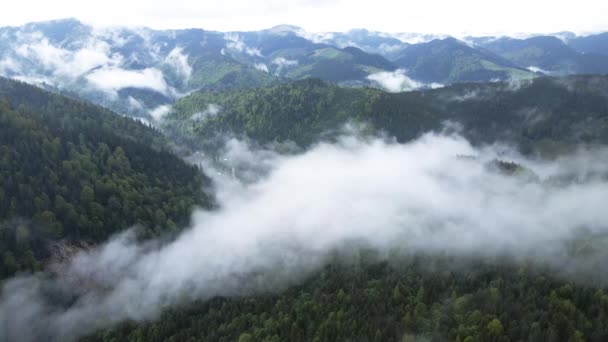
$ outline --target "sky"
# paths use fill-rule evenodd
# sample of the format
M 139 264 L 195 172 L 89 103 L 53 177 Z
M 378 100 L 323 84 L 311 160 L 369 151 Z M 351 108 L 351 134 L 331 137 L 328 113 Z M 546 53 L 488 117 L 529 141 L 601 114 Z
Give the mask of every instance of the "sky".
M 354 28 L 363 28 L 387 32 L 407 32 L 481 35 L 486 34 L 549 33 L 563 31 L 586 33 L 608 30 L 608 21 L 604 18 L 608 10 L 608 1 L 592 0 L 513 0 L 507 1 L 477 0 L 415 0 L 266 0 L 262 1 L 240 0 L 162 0 L 106 0 L 97 2 L 77 0 L 18 0 L 6 5 L 0 13 L 0 26 L 19 25 L 29 22 L 73 17 L 92 24 L 103 26 L 145 26 L 161 29 L 194 27 L 222 31 L 247 30 L 258 30 L 281 24 L 289 24 L 299 26 L 311 32 L 344 31 Z

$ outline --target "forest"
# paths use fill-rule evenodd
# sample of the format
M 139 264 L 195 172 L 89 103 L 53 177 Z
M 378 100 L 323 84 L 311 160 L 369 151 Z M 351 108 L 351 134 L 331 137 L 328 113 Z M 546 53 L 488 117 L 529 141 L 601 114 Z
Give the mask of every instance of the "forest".
M 136 225 L 141 227 L 141 238 L 157 236 L 176 230 L 188 223 L 190 213 L 195 206 L 210 207 L 212 198 L 203 191 L 210 181 L 197 166 L 188 165 L 172 152 L 168 142 L 161 133 L 145 125 L 90 104 L 50 93 L 26 84 L 0 78 L 0 249 L 2 253 L 0 277 L 5 278 L 24 270 L 40 270 L 46 260 L 59 251 L 95 244 L 105 240 L 113 234 Z
M 456 84 L 446 88 L 397 93 L 390 93 L 370 88 L 342 88 L 320 80 L 310 79 L 257 89 L 228 92 L 199 91 L 179 100 L 165 122 L 166 130 L 188 144 L 198 146 L 214 142 L 219 133 L 228 133 L 251 138 L 261 143 L 292 141 L 302 146 L 308 146 L 321 139 L 341 134 L 346 123 L 366 125 L 368 132 L 383 132 L 401 142 L 409 141 L 429 131 L 445 131 L 447 123 L 456 123 L 459 133 L 475 144 L 491 143 L 500 141 L 518 146 L 523 152 L 554 155 L 578 145 L 607 144 L 608 139 L 608 76 L 572 76 L 560 78 L 539 78 L 527 81 L 511 82 Z M 202 115 L 210 104 L 220 107 L 218 115 Z
M 293 142 L 303 148 L 344 133 L 344 124 L 361 125 L 361 134 L 385 134 L 405 143 L 430 130 L 459 132 L 475 145 L 501 140 L 517 145 L 523 153 L 559 154 L 583 145 L 608 144 L 608 76 L 575 76 L 566 78 L 542 78 L 522 83 L 461 84 L 439 89 L 393 94 L 370 88 L 342 88 L 320 80 L 310 79 L 265 87 L 221 92 L 209 89 L 198 91 L 178 101 L 159 129 L 96 106 L 4 78 L 0 82 L 0 278 L 42 270 L 51 261 L 70 257 L 73 253 L 96 246 L 114 234 L 135 226 L 140 239 L 175 237 L 187 225 L 194 208 L 215 209 L 211 180 L 199 166 L 187 164 L 176 151 L 176 146 L 186 142 L 191 149 L 216 147 L 226 135 L 247 137 L 261 144 Z M 277 291 L 196 300 L 163 311 L 158 319 L 147 321 L 130 321 L 84 336 L 83 341 L 455 341 L 608 341 L 608 289 L 605 282 L 578 279 L 536 262 L 495 258 L 416 254 L 382 259 L 366 249 L 351 251 L 358 257 L 345 260 L 338 257 L 297 284 Z M 494 161 L 506 173 L 527 172 L 523 166 L 507 161 Z M 585 240 L 576 253 L 587 254 L 590 245 Z M 604 249 L 604 240 L 597 239 L 594 248 Z
M 502 260 L 481 260 L 473 257 L 463 266 L 454 266 L 454 258 L 421 255 L 384 262 L 377 262 L 363 251 L 355 263 L 346 264 L 334 262 L 300 285 L 288 289 L 283 292 L 233 298 L 220 298 L 192 303 L 178 309 L 167 311 L 156 321 L 142 324 L 125 323 L 113 330 L 100 332 L 82 340 L 87 341 L 263 341 L 530 341 L 604 341 L 608 336 L 608 295 L 605 288 L 581 285 L 561 278 L 553 272 L 531 264 L 517 264 Z

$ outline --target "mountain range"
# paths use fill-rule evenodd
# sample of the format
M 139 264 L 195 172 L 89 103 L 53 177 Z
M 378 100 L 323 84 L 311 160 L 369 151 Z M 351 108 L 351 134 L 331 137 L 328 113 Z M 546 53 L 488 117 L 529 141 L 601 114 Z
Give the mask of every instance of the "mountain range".
M 460 82 L 482 82 L 529 79 L 542 75 L 608 74 L 608 37 L 606 33 L 579 37 L 569 32 L 521 39 L 508 37 L 465 37 L 461 39 L 447 36 L 404 33 L 393 34 L 357 29 L 346 32 L 311 33 L 295 26 L 283 25 L 260 31 L 246 32 L 220 32 L 201 29 L 161 30 L 122 27 L 95 28 L 73 18 L 0 28 L 0 75 L 32 83 L 108 107 L 119 113 L 152 121 L 161 118 L 176 100 L 197 89 L 218 90 L 232 90 L 279 84 L 291 80 L 317 78 L 344 86 L 369 86 L 397 92 L 421 88 L 433 88 Z
M 556 77 L 543 77 L 517 82 L 463 83 L 436 89 L 397 93 L 391 93 L 376 89 L 340 87 L 328 82 L 312 79 L 254 89 L 245 89 L 222 92 L 197 91 L 177 101 L 162 123 L 165 131 L 198 148 L 213 147 L 217 137 L 229 135 L 245 136 L 263 144 L 293 142 L 305 148 L 321 140 L 345 133 L 341 129 L 348 123 L 365 127 L 364 132 L 384 132 L 402 142 L 410 141 L 430 131 L 441 132 L 454 130 L 473 143 L 482 145 L 497 142 L 519 147 L 521 152 L 549 156 L 556 155 L 583 146 L 608 144 L 608 120 L 608 77 L 595 75 Z
M 146 295 L 158 277 L 199 264 L 184 248 L 170 248 L 178 254 L 174 262 L 163 262 L 163 254 L 154 254 L 151 263 L 132 262 L 148 250 L 174 246 L 175 241 L 193 240 L 195 250 L 213 248 L 213 234 L 201 240 L 194 238 L 198 229 L 206 230 L 229 206 L 221 206 L 221 168 L 193 166 L 172 153 L 171 143 L 155 128 L 84 101 L 75 100 L 17 81 L 0 78 L 0 283 L 2 287 L 0 339 L 8 341 L 71 340 L 94 341 L 139 340 L 295 341 L 324 340 L 416 340 L 410 333 L 432 340 L 499 341 L 545 340 L 605 341 L 608 312 L 605 272 L 597 272 L 606 261 L 606 234 L 589 229 L 606 222 L 604 216 L 593 216 L 578 226 L 572 240 L 541 240 L 542 244 L 564 248 L 563 269 L 533 258 L 539 254 L 518 258 L 472 252 L 397 252 L 387 257 L 363 244 L 351 244 L 326 256 L 326 265 L 305 273 L 300 282 L 277 288 L 277 267 L 230 272 L 227 278 L 242 284 L 257 283 L 264 292 L 248 291 L 235 296 L 212 293 L 197 299 L 191 288 L 209 268 L 215 280 L 222 267 L 192 267 L 196 275 L 187 282 L 170 277 L 166 287 L 178 294 L 170 305 L 158 307 L 153 316 L 123 316 L 123 308 L 138 307 L 139 294 L 121 297 L 116 307 L 89 302 L 126 286 Z M 534 167 L 493 159 L 486 162 L 448 147 L 449 161 L 427 172 L 444 180 L 465 168 L 469 185 L 457 187 L 468 193 L 485 186 L 492 190 L 477 200 L 473 211 L 487 213 L 476 206 L 507 190 L 538 194 L 534 203 L 556 203 L 538 224 L 576 214 L 561 208 L 582 200 L 583 217 L 598 212 L 605 198 L 605 153 L 596 154 L 599 165 L 580 158 L 566 161 L 580 166 L 542 179 L 536 172 L 560 164 L 559 158 L 571 151 L 583 151 L 608 145 L 608 76 L 586 75 L 503 82 L 452 84 L 443 88 L 394 93 L 368 87 L 343 87 L 315 78 L 279 83 L 253 89 L 201 88 L 178 100 L 159 123 L 164 133 L 174 134 L 189 143 L 213 143 L 217 136 L 234 137 L 274 149 L 252 154 L 239 145 L 223 156 L 218 148 L 215 160 L 230 167 L 231 158 L 241 159 L 254 167 L 235 170 L 249 178 L 273 158 L 287 164 L 289 155 L 276 156 L 284 142 L 299 163 L 287 165 L 298 177 L 273 189 L 303 216 L 285 214 L 276 200 L 262 210 L 255 206 L 252 220 L 216 225 L 231 240 L 239 236 L 239 224 L 246 225 L 242 240 L 259 242 L 251 229 L 259 217 L 278 212 L 282 231 L 272 235 L 270 250 L 288 245 L 275 237 L 288 231 L 290 215 L 305 223 L 313 212 L 301 203 L 319 201 L 319 206 L 333 217 L 356 215 L 355 209 L 333 210 L 318 184 L 312 179 L 324 179 L 327 168 L 305 167 L 309 155 L 297 151 L 322 149 L 317 158 L 335 163 L 335 146 L 342 144 L 348 156 L 333 173 L 334 181 L 347 177 L 340 190 L 355 189 L 342 199 L 350 206 L 363 200 L 390 204 L 377 189 L 373 169 L 380 169 L 404 184 L 404 190 L 414 188 L 408 169 L 416 169 L 428 153 L 435 164 L 437 156 L 432 148 L 433 134 L 420 138 L 425 132 L 459 133 L 477 148 L 505 142 L 518 148 Z M 350 122 L 362 142 L 371 137 L 370 148 L 388 148 L 389 156 L 371 159 L 372 167 L 356 162 L 363 153 L 350 140 L 335 140 Z M 123 284 L 120 273 L 142 264 L 151 265 L 141 287 L 130 286 L 139 278 L 128 276 Z M 396 148 L 421 146 L 423 152 L 410 159 L 395 158 Z M 506 206 L 499 206 L 499 216 L 508 216 L 509 228 L 529 224 L 525 218 L 512 221 Z M 252 185 L 250 196 L 238 197 L 238 203 L 250 197 L 256 198 L 269 176 Z M 218 248 L 223 259 L 236 252 L 237 266 L 244 259 L 236 248 Z M 63 324 L 57 317 L 74 317 L 76 311 L 84 325 Z M 551 237 L 559 233 L 560 224 L 543 226 Z M 431 184 L 420 181 L 423 195 L 437 191 Z M 385 229 L 373 214 L 374 237 Z M 362 192 L 366 178 L 373 180 L 372 192 Z M 580 196 L 576 191 L 582 186 L 596 196 Z M 200 225 L 187 227 L 189 218 L 205 220 Z M 440 234 L 447 226 L 432 226 L 431 235 Z M 416 196 L 413 217 L 423 211 Z M 314 197 L 304 196 L 303 187 L 313 187 Z M 377 163 L 396 159 L 396 163 L 380 168 Z M 234 186 L 235 166 L 228 184 Z M 246 206 L 236 206 L 238 212 L 249 211 Z M 206 211 L 190 215 L 197 206 Z M 352 181 L 350 171 L 362 175 Z M 19 314 L 33 307 L 33 315 Z M 105 246 L 103 240 L 119 233 Z M 457 204 L 449 197 L 449 209 Z M 201 261 L 206 266 L 213 255 Z M 373 139 L 384 132 L 384 140 Z
M 395 340 L 464 341 L 608 341 L 608 278 L 600 271 L 608 258 L 608 219 L 602 206 L 607 197 L 608 90 L 606 35 L 580 37 L 569 33 L 524 37 L 455 37 L 355 30 L 342 33 L 313 33 L 285 25 L 255 32 L 217 32 L 200 29 L 96 28 L 72 19 L 0 28 L 0 74 L 0 79 L 0 341 L 193 341 L 391 341 Z

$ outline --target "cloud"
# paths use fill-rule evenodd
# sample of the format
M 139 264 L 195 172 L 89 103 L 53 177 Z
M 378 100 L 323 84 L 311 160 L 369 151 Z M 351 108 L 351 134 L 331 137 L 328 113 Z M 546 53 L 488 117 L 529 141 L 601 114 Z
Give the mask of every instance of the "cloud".
M 183 50 L 177 46 L 169 53 L 165 59 L 165 63 L 171 66 L 185 81 L 189 80 L 192 73 L 192 68 L 188 62 L 188 56 L 183 54 Z
M 267 73 L 269 72 L 268 66 L 266 64 L 262 63 L 255 63 L 254 66 L 256 69 Z
M 128 43 L 131 38 L 128 30 L 122 27 L 104 27 L 92 26 L 93 35 L 109 43 L 114 47 L 122 47 Z
M 399 69 L 391 72 L 387 71 L 378 72 L 367 76 L 367 79 L 374 82 L 384 89 L 390 92 L 396 92 L 409 91 L 424 88 L 436 88 L 444 86 L 437 83 L 427 84 L 413 80 L 407 76 L 405 70 Z
M 391 44 L 383 43 L 378 46 L 378 49 L 384 53 L 384 54 L 388 54 L 396 52 L 401 50 L 404 49 L 404 45 L 400 44 Z
M 277 57 L 279 58 L 275 58 L 272 62 L 272 64 L 276 65 L 279 67 L 285 67 L 296 66 L 298 65 L 298 61 L 297 60 L 293 60 L 287 59 L 283 57 Z
M 296 66 L 299 64 L 298 60 L 293 60 L 287 59 L 283 57 L 278 57 L 272 60 L 272 64 L 277 66 L 276 67 L 275 74 L 278 75 L 286 68 L 288 68 Z
M 150 89 L 166 95 L 170 93 L 169 88 L 164 78 L 163 74 L 159 69 L 153 68 L 148 68 L 140 70 L 128 70 L 116 67 L 105 67 L 95 70 L 86 76 L 86 79 L 98 88 L 110 92 L 115 92 L 121 89 L 130 87 L 139 88 Z
M 0 52 L 0 74 L 30 83 L 40 84 L 44 83 L 75 92 L 86 98 L 98 100 L 100 95 L 105 96 L 106 100 L 115 101 L 119 98 L 117 91 L 129 87 L 154 90 L 168 96 L 177 97 L 182 95 L 175 88 L 168 85 L 163 73 L 157 66 L 164 64 L 173 70 L 179 78 L 178 84 L 183 84 L 191 77 L 192 69 L 188 62 L 188 57 L 179 46 L 165 52 L 159 44 L 153 44 L 153 32 L 144 28 L 133 29 L 119 28 L 96 28 L 81 34 L 76 34 L 56 43 L 39 31 L 30 31 L 26 28 L 19 28 L 13 37 L 4 38 L 8 48 Z M 125 49 L 120 48 L 131 41 L 134 46 Z M 100 90 L 106 94 L 99 94 Z
M 441 39 L 448 38 L 450 35 L 442 34 L 434 34 L 412 33 L 396 33 L 392 34 L 388 33 L 380 33 L 381 36 L 393 38 L 397 39 L 404 43 L 412 44 L 416 44 L 428 42 L 437 39 Z
M 247 46 L 240 36 L 234 33 L 225 33 L 223 38 L 227 41 L 226 46 L 227 48 L 235 50 L 239 52 L 243 52 L 250 56 L 255 57 L 262 57 L 262 53 L 259 49 Z
M 542 112 L 538 107 L 532 107 L 530 108 L 526 108 L 519 110 L 516 114 L 522 117 L 524 124 L 529 127 L 536 125 L 541 124 L 550 117 L 549 113 Z
M 301 37 L 311 41 L 315 43 L 327 43 L 333 40 L 335 36 L 335 34 L 330 32 L 309 32 L 302 29 L 296 30 L 296 34 Z
M 171 106 L 169 105 L 161 105 L 150 111 L 150 116 L 156 121 L 161 121 L 167 113 L 168 114 L 171 110 Z
M 196 120 L 204 120 L 207 118 L 216 116 L 221 110 L 221 106 L 214 104 L 208 104 L 206 109 L 205 110 L 201 112 L 197 112 L 193 114 L 192 113 L 191 119 Z
M 534 66 L 531 66 L 527 67 L 528 70 L 535 73 L 541 73 L 546 75 L 550 75 L 552 74 L 551 72 L 546 70 L 539 67 Z
M 19 71 L 22 67 L 19 62 L 18 62 L 14 59 L 10 57 L 8 57 L 0 61 L 0 74 L 5 75 L 15 73 Z
M 102 41 L 94 39 L 90 39 L 82 43 L 82 47 L 75 50 L 70 50 L 53 45 L 49 41 L 41 32 L 35 32 L 31 33 L 18 35 L 19 40 L 13 48 L 16 55 L 29 61 L 43 70 L 61 78 L 74 79 L 87 72 L 95 68 L 102 66 L 111 66 L 121 64 L 121 56 L 110 53 L 110 45 Z M 29 72 L 20 68 L 12 71 L 23 73 Z
M 141 117 L 131 117 L 133 120 L 138 121 L 146 125 L 151 126 L 152 126 L 151 122 L 145 118 Z
M 513 152 L 491 148 L 476 149 L 461 137 L 427 135 L 409 144 L 398 144 L 381 139 L 346 137 L 333 144 L 323 143 L 299 155 L 283 155 L 267 150 L 249 150 L 244 144 L 232 143 L 219 163 L 233 172 L 209 172 L 215 179 L 219 209 L 194 213 L 191 227 L 173 241 L 163 244 L 157 242 L 137 243 L 131 233 L 124 233 L 97 248 L 82 252 L 69 262 L 52 266 L 54 276 L 44 273 L 18 276 L 5 282 L 0 297 L 0 339 L 27 341 L 45 339 L 69 340 L 128 319 L 137 320 L 155 319 L 163 309 L 193 300 L 279 290 L 300 280 L 324 265 L 333 251 L 351 251 L 361 245 L 379 251 L 380 255 L 425 253 L 460 256 L 499 257 L 507 255 L 517 259 L 528 259 L 562 268 L 575 265 L 565 255 L 565 243 L 584 234 L 604 234 L 608 232 L 608 211 L 604 210 L 608 189 L 606 178 L 594 176 L 589 170 L 608 170 L 608 151 L 584 152 L 548 163 L 522 159 Z M 536 180 L 507 174 L 487 166 L 499 153 L 502 158 L 511 156 L 531 167 L 538 176 Z M 253 175 L 242 181 L 240 172 L 250 164 L 263 166 Z M 207 171 L 213 171 L 213 162 L 206 160 Z M 57 300 L 66 295 L 71 301 Z M 561 183 L 554 179 L 573 179 Z M 595 270 L 591 276 L 603 276 Z
M 53 78 L 44 76 L 36 76 L 16 75 L 11 75 L 11 79 L 12 78 L 19 81 L 27 83 L 41 86 L 46 85 L 57 86 L 57 83 Z
M 128 102 L 130 106 L 137 110 L 142 110 L 144 107 L 142 103 L 136 99 L 131 96 L 128 97 Z
M 510 79 L 505 82 L 504 83 L 504 90 L 514 92 L 519 90 L 522 88 L 530 86 L 533 82 L 533 81 L 532 77 L 528 79 Z
M 478 99 L 485 99 L 487 94 L 482 91 L 483 90 L 477 89 L 465 89 L 464 91 L 457 94 L 454 94 L 446 97 L 448 101 L 463 102 Z

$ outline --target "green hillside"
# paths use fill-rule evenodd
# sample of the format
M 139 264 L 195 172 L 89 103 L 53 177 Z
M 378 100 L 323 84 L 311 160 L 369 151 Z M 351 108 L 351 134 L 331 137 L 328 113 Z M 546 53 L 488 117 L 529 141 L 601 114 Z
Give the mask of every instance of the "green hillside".
M 534 74 L 516 64 L 489 51 L 473 47 L 453 38 L 447 38 L 442 40 L 437 39 L 426 43 L 412 45 L 404 49 L 400 56 L 394 60 L 395 64 L 407 70 L 410 77 L 425 82 L 435 82 L 446 84 L 461 82 L 486 82 L 492 80 L 516 80 L 533 78 Z
M 475 262 L 471 267 L 462 269 L 450 267 L 454 260 L 447 258 L 416 257 L 408 260 L 397 260 L 393 263 L 359 263 L 354 266 L 329 266 L 302 284 L 280 293 L 238 298 L 217 298 L 204 303 L 198 302 L 177 310 L 165 312 L 157 322 L 140 324 L 126 323 L 115 329 L 88 337 L 83 341 L 183 341 L 190 340 L 235 341 L 446 341 L 600 341 L 607 339 L 608 296 L 604 290 L 563 281 L 548 272 L 540 272 L 532 267 L 510 265 L 505 261 L 495 262 Z
M 68 246 L 99 242 L 134 225 L 144 226 L 143 237 L 168 232 L 186 224 L 193 206 L 210 206 L 210 198 L 201 190 L 209 181 L 197 167 L 187 165 L 171 152 L 165 139 L 160 133 L 140 123 L 87 103 L 73 100 L 22 83 L 0 78 L 0 252 L 0 277 L 7 277 L 19 270 L 38 269 L 58 242 Z
M 577 76 L 565 78 L 542 78 L 518 84 L 501 83 L 456 85 L 440 89 L 394 94 L 368 88 L 342 88 L 316 80 L 307 80 L 253 90 L 220 93 L 214 92 L 196 92 L 178 101 L 168 118 L 167 128 L 174 133 L 182 135 L 193 144 L 208 141 L 222 133 L 245 135 L 262 143 L 290 140 L 304 146 L 313 143 L 326 133 L 338 130 L 347 122 L 364 123 L 373 129 L 386 132 L 400 141 L 408 141 L 430 130 L 441 130 L 448 120 L 462 125 L 464 136 L 476 143 L 491 143 L 498 140 L 517 144 L 526 151 L 559 149 L 566 145 L 608 143 L 608 95 L 604 90 L 608 85 L 608 78 L 600 76 Z M 202 118 L 194 114 L 202 112 L 210 103 L 221 107 L 219 114 Z

